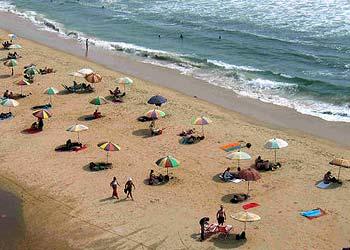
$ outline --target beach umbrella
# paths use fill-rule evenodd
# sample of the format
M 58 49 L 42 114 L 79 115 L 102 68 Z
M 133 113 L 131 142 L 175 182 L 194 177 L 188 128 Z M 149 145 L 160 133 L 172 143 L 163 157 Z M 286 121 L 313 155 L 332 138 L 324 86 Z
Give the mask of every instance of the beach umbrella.
M 122 84 L 124 88 L 124 93 L 126 89 L 126 85 L 129 85 L 133 84 L 133 80 L 131 78 L 127 77 L 124 77 L 116 79 L 116 83 L 118 84 Z
M 105 143 L 98 144 L 98 147 L 106 151 L 107 153 L 107 164 L 108 162 L 109 152 L 112 151 L 120 151 L 121 147 L 118 145 L 111 142 L 103 142 Z
M 12 72 L 11 74 L 13 77 L 14 73 L 14 67 L 17 66 L 17 61 L 14 59 L 8 59 L 10 60 L 6 60 L 4 63 L 5 66 L 10 67 L 11 67 Z
M 23 93 L 23 86 L 27 86 L 31 85 L 31 83 L 24 79 L 22 79 L 22 80 L 18 82 L 19 87 L 20 85 L 21 91 L 21 96 Z
M 76 132 L 78 135 L 78 142 L 80 142 L 79 132 L 80 134 L 80 132 L 88 130 L 88 127 L 84 125 L 80 124 L 75 124 L 77 125 L 73 125 L 68 128 L 67 129 L 66 131 L 72 132 Z
M 5 100 L 1 101 L 1 105 L 9 108 L 9 112 L 11 111 L 11 107 L 15 107 L 19 105 L 19 104 L 16 100 L 12 99 L 3 99 Z
M 37 67 L 33 65 L 33 66 L 28 67 L 24 70 L 24 74 L 28 75 L 33 76 L 39 73 L 39 71 L 35 68 Z
M 207 125 L 211 123 L 212 121 L 208 118 L 203 116 L 201 117 L 193 117 L 191 121 L 192 124 L 195 125 L 201 125 L 202 127 L 202 134 L 204 137 L 204 125 Z
M 250 160 L 251 158 L 251 157 L 248 153 L 241 151 L 235 151 L 237 152 L 233 152 L 227 155 L 226 158 L 233 160 L 237 160 L 238 166 L 239 168 L 240 164 L 240 161 L 243 160 Z
M 101 96 L 98 96 L 96 97 L 92 100 L 90 102 L 91 104 L 98 105 L 102 105 L 108 103 L 106 99 L 105 98 Z
M 249 187 L 250 181 L 256 181 L 260 179 L 261 177 L 260 173 L 257 170 L 250 168 L 246 169 L 244 169 L 238 172 L 238 175 L 240 179 L 244 179 L 248 184 L 248 189 L 247 196 L 249 193 Z
M 146 112 L 145 116 L 147 116 L 149 118 L 153 119 L 157 119 L 161 117 L 164 117 L 166 115 L 165 112 L 164 112 L 160 110 L 154 109 L 152 110 L 148 110 L 150 111 Z
M 84 77 L 94 72 L 92 69 L 88 68 L 84 68 L 80 69 L 77 73 L 78 73 L 82 76 L 80 77 Z
M 155 162 L 159 167 L 166 168 L 167 170 L 167 176 L 168 174 L 168 169 L 171 168 L 178 168 L 180 165 L 179 161 L 174 158 L 175 157 L 170 156 L 166 156 L 166 157 L 161 158 Z
M 157 105 L 155 106 L 160 106 L 168 101 L 167 100 L 165 97 L 158 95 L 154 95 L 156 96 L 153 96 L 149 99 L 147 103 L 150 104 Z
M 242 222 L 244 222 L 244 232 L 246 229 L 246 223 L 249 222 L 253 222 L 258 221 L 262 218 L 260 216 L 250 212 L 245 211 L 241 211 L 241 212 L 236 213 L 232 215 L 231 216 L 232 219 Z
M 245 147 L 249 149 L 251 147 L 251 143 L 246 143 L 243 141 L 239 141 L 237 142 L 229 143 L 229 144 L 221 146 L 220 149 L 221 149 L 227 152 L 231 152 L 236 150 L 240 150 L 240 149 Z
M 335 166 L 339 166 L 338 177 L 338 181 L 340 176 L 340 171 L 342 167 L 346 168 L 350 168 L 350 160 L 345 159 L 341 158 L 337 158 L 333 159 L 331 162 L 328 163 Z
M 52 116 L 51 113 L 44 109 L 40 110 L 38 110 L 32 113 L 33 115 L 34 116 L 41 119 L 47 119 L 51 117 Z
M 281 139 L 277 138 L 274 138 L 267 141 L 264 146 L 265 148 L 274 150 L 275 154 L 275 164 L 277 161 L 277 149 L 280 149 L 288 146 L 288 143 L 285 141 Z
M 17 44 L 13 44 L 8 47 L 10 49 L 20 49 L 23 47 L 21 45 Z
M 50 95 L 49 96 L 49 102 L 51 105 L 51 97 L 52 95 L 56 95 L 58 92 L 58 90 L 54 89 L 56 88 L 51 87 L 47 88 L 44 92 L 44 94 Z
M 85 76 L 85 80 L 92 84 L 101 82 L 102 78 L 99 74 L 95 73 L 91 73 Z

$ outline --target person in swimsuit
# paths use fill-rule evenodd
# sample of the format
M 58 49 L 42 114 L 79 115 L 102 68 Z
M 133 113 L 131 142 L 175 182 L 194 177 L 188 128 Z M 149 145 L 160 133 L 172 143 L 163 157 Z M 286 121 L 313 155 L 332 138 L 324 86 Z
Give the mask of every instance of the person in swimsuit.
M 222 226 L 226 219 L 226 215 L 223 205 L 220 205 L 220 209 L 218 211 L 216 215 L 218 224 Z
M 129 177 L 127 182 L 126 182 L 124 191 L 127 195 L 126 199 L 127 198 L 129 198 L 129 197 L 133 200 L 134 200 L 132 194 L 132 190 L 135 189 L 135 186 L 133 182 L 132 183 L 132 179 L 133 178 Z
M 117 181 L 116 177 L 113 177 L 113 179 L 111 183 L 110 182 L 110 186 L 111 186 L 113 190 L 112 194 L 112 198 L 120 199 L 119 198 L 117 191 L 117 186 L 120 186 L 118 182 Z

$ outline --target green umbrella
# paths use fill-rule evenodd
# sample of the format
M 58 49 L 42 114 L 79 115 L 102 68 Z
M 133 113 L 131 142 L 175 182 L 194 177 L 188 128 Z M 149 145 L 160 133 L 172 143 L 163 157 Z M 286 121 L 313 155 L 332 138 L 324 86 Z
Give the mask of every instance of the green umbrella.
M 156 161 L 156 163 L 159 167 L 166 168 L 167 170 L 167 176 L 168 174 L 168 169 L 171 168 L 178 168 L 180 165 L 179 161 L 173 157 L 171 156 L 166 156 Z
M 10 59 L 4 62 L 4 64 L 5 66 L 10 67 L 11 67 L 12 71 L 11 75 L 13 76 L 14 74 L 14 69 L 13 69 L 16 65 L 17 67 L 17 61 L 14 59 Z
M 18 44 L 15 44 L 11 45 L 7 48 L 12 49 L 21 49 L 22 47 L 22 46 Z
M 124 88 L 124 92 L 126 89 L 126 85 L 130 85 L 133 84 L 133 80 L 131 78 L 127 77 L 124 77 L 116 79 L 116 83 L 119 84 L 123 84 Z
M 107 103 L 107 101 L 104 97 L 98 96 L 96 97 L 91 101 L 90 102 L 91 104 L 98 105 L 102 105 Z
M 43 92 L 48 95 L 49 95 L 49 102 L 51 105 L 51 95 L 56 95 L 58 92 L 59 91 L 52 87 L 48 88 Z
M 33 76 L 34 75 L 39 73 L 39 72 L 36 68 L 35 66 L 31 66 L 31 67 L 26 68 L 24 71 L 25 74 Z

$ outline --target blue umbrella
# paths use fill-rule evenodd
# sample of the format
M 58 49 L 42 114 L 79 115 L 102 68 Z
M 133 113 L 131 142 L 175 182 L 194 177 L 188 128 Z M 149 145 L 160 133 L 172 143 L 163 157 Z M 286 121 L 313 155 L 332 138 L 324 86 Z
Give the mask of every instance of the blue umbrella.
M 148 104 L 153 104 L 157 106 L 160 106 L 168 101 L 167 100 L 166 98 L 159 95 L 157 95 L 152 97 L 148 100 Z

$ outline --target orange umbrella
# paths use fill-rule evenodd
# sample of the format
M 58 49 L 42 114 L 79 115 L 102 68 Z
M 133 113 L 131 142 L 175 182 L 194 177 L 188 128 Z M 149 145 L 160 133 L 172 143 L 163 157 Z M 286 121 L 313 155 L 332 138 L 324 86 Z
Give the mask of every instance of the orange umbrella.
M 95 73 L 90 73 L 92 74 L 89 74 L 85 76 L 85 80 L 89 82 L 90 83 L 97 83 L 101 82 L 102 78 L 99 74 Z

